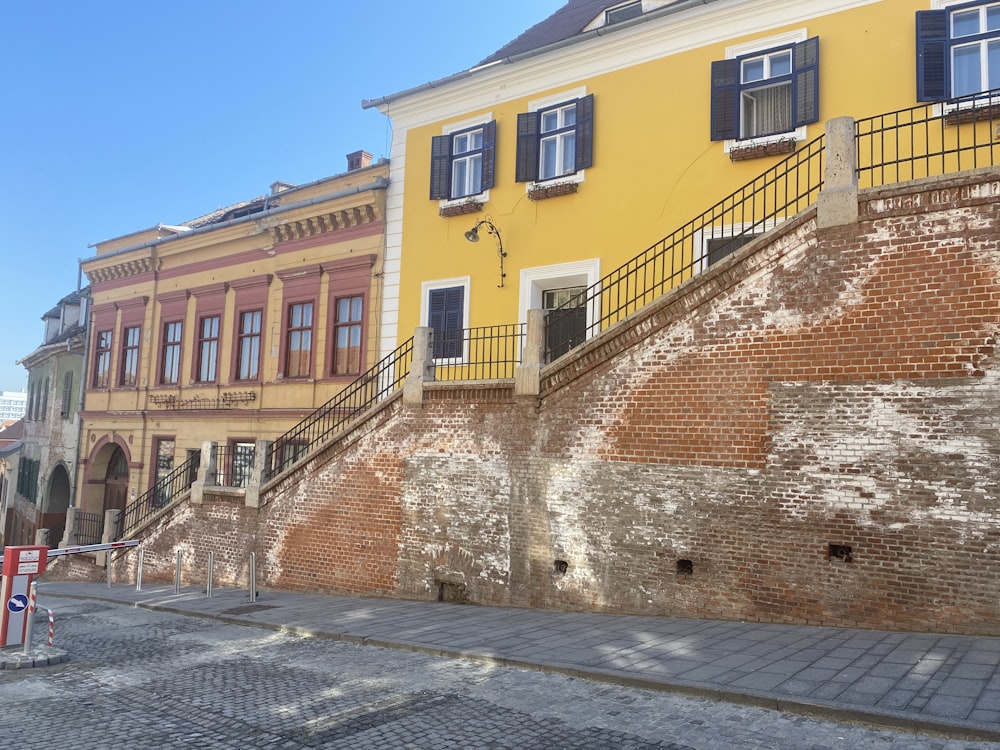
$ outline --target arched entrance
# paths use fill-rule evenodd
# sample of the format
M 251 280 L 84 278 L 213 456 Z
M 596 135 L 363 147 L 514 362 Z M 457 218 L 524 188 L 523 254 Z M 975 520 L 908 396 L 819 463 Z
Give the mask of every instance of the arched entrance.
M 116 446 L 114 452 L 109 461 L 104 483 L 104 496 L 103 507 L 104 511 L 115 509 L 124 511 L 126 506 L 129 475 L 128 460 L 121 448 Z
M 41 527 L 49 529 L 49 545 L 56 548 L 62 539 L 65 527 L 66 513 L 70 500 L 71 492 L 69 475 L 64 466 L 60 464 L 54 468 L 49 481 L 48 491 L 43 500 Z

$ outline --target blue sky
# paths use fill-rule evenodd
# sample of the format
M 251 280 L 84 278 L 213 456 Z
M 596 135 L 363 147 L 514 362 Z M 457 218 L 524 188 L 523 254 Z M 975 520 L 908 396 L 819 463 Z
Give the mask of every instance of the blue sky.
M 0 390 L 25 390 L 27 373 L 17 362 L 42 343 L 41 315 L 78 286 L 79 260 L 94 255 L 90 244 L 162 223 L 179 223 L 236 202 L 265 194 L 276 180 L 301 184 L 346 170 L 346 154 L 362 148 L 377 157 L 389 156 L 390 122 L 375 110 L 361 110 L 361 103 L 467 69 L 563 5 L 566 0 L 385 0 L 376 3 L 339 0 L 87 0 L 35 0 L 4 4 L 0 54 Z

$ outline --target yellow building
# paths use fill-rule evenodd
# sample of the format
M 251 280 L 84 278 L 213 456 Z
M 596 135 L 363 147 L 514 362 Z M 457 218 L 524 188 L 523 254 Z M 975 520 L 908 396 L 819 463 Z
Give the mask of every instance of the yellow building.
M 465 355 L 451 339 L 461 329 L 526 321 L 528 309 L 561 309 L 548 325 L 548 360 L 601 329 L 616 301 L 595 291 L 615 270 L 680 227 L 686 235 L 667 268 L 651 272 L 676 284 L 815 200 L 809 200 L 749 214 L 722 209 L 714 216 L 688 223 L 823 133 L 826 121 L 843 116 L 864 117 L 999 86 L 993 48 L 1000 36 L 1000 4 L 918 0 L 634 0 L 626 2 L 574 0 L 473 68 L 438 81 L 362 103 L 386 113 L 393 123 L 388 213 L 386 297 L 379 350 L 386 353 L 421 325 L 433 328 L 437 360 L 461 361 Z M 822 154 L 816 153 L 813 176 L 820 179 Z
M 256 440 L 277 437 L 349 384 L 376 359 L 384 244 L 384 212 L 388 165 L 358 151 L 348 156 L 348 172 L 300 186 L 275 182 L 269 195 L 224 209 L 179 226 L 161 225 L 96 244 L 96 255 L 80 263 L 93 288 L 87 376 L 81 435 L 78 507 L 85 515 L 130 506 L 198 454 L 206 440 L 223 446 L 222 485 L 239 488 L 249 481 Z M 153 505 L 165 505 L 169 497 L 156 497 Z

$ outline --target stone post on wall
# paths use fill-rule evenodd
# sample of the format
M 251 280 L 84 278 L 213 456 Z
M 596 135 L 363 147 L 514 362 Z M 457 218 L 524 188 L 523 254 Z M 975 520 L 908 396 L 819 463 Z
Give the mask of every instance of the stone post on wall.
M 244 503 L 245 507 L 258 508 L 260 504 L 260 493 L 268 454 L 273 444 L 272 440 L 257 440 L 255 446 L 254 461 L 250 478 L 245 489 Z
M 79 507 L 72 506 L 67 509 L 63 537 L 59 544 L 60 549 L 77 545 L 77 515 L 80 511 Z
M 36 530 L 35 536 L 34 545 L 39 546 L 50 546 L 50 529 L 41 528 Z
M 435 380 L 432 345 L 432 329 L 428 327 L 418 327 L 414 332 L 412 362 L 410 372 L 403 384 L 403 402 L 405 406 L 414 407 L 422 406 L 423 382 L 431 382 Z
M 817 206 L 817 228 L 827 228 L 841 226 L 855 223 L 858 218 L 858 197 L 857 164 L 855 137 L 855 121 L 849 117 L 841 117 L 828 121 L 826 125 L 826 166 L 823 190 L 819 194 Z
M 218 486 L 218 442 L 207 441 L 202 444 L 200 462 L 197 477 L 191 487 L 190 502 L 193 506 L 203 504 L 205 486 Z
M 122 511 L 117 509 L 105 510 L 104 528 L 101 540 L 101 544 L 108 544 L 119 539 Z M 99 551 L 95 553 L 95 564 L 100 567 L 107 566 L 109 559 L 110 551 Z
M 538 309 L 532 309 L 527 312 L 527 321 L 525 342 L 521 355 L 521 360 L 516 370 L 514 388 L 515 396 L 537 396 L 540 392 L 540 374 L 544 361 L 546 311 Z

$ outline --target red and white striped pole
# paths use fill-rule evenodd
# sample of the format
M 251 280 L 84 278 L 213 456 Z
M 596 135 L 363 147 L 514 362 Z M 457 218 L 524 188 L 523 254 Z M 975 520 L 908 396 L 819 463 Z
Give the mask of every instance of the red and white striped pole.
M 45 608 L 47 612 L 48 616 L 48 620 L 49 626 L 48 631 L 47 644 L 49 648 L 52 648 L 54 644 L 54 614 L 51 609 Z

